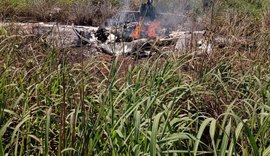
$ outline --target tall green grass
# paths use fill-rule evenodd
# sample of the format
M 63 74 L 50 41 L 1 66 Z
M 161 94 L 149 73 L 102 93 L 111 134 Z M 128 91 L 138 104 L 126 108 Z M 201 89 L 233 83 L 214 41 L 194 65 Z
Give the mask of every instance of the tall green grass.
M 121 155 L 200 155 L 229 156 L 243 155 L 268 156 L 270 152 L 269 128 L 270 122 L 270 85 L 269 54 L 264 47 L 260 47 L 255 51 L 241 51 L 233 46 L 220 50 L 214 49 L 212 56 L 195 56 L 191 54 L 166 53 L 138 61 L 120 57 L 111 57 L 112 61 L 106 61 L 109 56 L 101 55 L 91 58 L 84 58 L 83 51 L 77 52 L 72 59 L 73 49 L 59 49 L 51 46 L 43 40 L 35 37 L 15 35 L 8 29 L 0 28 L 0 155 Z M 240 32 L 237 26 L 236 30 L 229 28 L 228 32 L 237 36 L 235 32 Z M 264 44 L 258 43 L 262 40 L 256 40 L 259 46 Z
M 260 54 L 255 59 L 238 53 L 218 54 L 208 61 L 202 61 L 198 58 L 185 54 L 168 58 L 163 55 L 146 60 L 142 63 L 128 63 L 119 57 L 114 58 L 112 62 L 107 62 L 101 59 L 89 59 L 71 63 L 67 57 L 67 66 L 63 66 L 62 62 L 63 54 L 57 49 L 45 46 L 42 40 L 33 40 L 27 44 L 39 45 L 32 51 L 27 51 L 24 39 L 16 38 L 12 44 L 8 44 L 9 34 L 2 36 L 6 39 L 0 43 L 2 63 L 0 81 L 1 92 L 0 97 L 1 105 L 0 154 L 17 155 L 63 155 L 185 155 L 265 155 L 269 155 L 269 121 L 270 101 L 269 86 L 270 82 L 268 66 L 269 64 L 268 55 Z M 63 94 L 65 94 L 65 99 L 63 102 Z M 243 64 L 247 65 L 239 69 Z

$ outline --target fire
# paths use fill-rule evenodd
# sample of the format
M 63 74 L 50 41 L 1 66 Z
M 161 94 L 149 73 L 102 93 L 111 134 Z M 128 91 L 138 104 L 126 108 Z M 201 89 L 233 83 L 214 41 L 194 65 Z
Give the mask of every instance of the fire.
M 139 39 L 140 37 L 141 30 L 141 26 L 140 23 L 138 23 L 135 28 L 133 33 L 132 36 L 133 39 Z
M 132 38 L 135 39 L 139 39 L 140 37 L 141 29 L 142 17 L 140 17 L 138 22 L 135 27 L 134 32 L 132 34 Z
M 131 33 L 131 37 L 134 39 L 138 39 L 142 37 L 141 33 L 146 34 L 149 39 L 155 39 L 157 35 L 156 30 L 157 32 L 157 30 L 160 26 L 160 21 L 156 20 L 155 20 L 148 25 L 148 27 L 145 26 L 147 25 L 143 25 L 142 18 L 140 18 L 139 21 L 135 27 L 135 28 L 132 34 Z
M 160 25 L 160 21 L 156 20 L 152 22 L 148 27 L 147 33 L 148 37 L 148 38 L 152 39 L 156 38 L 157 34 L 156 36 L 156 31 L 159 27 Z

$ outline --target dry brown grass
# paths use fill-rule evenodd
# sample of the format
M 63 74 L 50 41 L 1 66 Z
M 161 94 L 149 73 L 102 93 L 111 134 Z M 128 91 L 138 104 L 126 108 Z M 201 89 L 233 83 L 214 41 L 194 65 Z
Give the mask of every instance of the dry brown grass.
M 107 19 L 111 17 L 115 14 L 117 10 L 118 4 L 113 1 L 101 0 L 102 1 L 90 0 L 69 1 L 63 0 L 30 0 L 29 2 L 19 1 L 13 2 L 6 0 L 0 1 L 0 14 L 3 20 L 22 21 L 31 21 L 54 22 L 60 22 L 65 24 L 74 22 L 75 24 L 88 25 L 99 25 L 103 23 Z
M 71 12 L 70 18 L 77 24 L 84 25 L 98 25 L 102 24 L 105 20 L 111 17 L 115 14 L 117 10 L 115 6 L 112 5 L 109 1 L 103 0 L 98 2 L 92 1 L 82 0 L 84 1 L 75 2 L 72 7 Z

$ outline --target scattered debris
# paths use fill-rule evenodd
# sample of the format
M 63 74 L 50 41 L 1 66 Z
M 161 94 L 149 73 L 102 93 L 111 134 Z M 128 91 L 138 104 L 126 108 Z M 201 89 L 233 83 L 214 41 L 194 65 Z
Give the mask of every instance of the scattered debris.
M 39 36 L 43 36 L 47 41 L 53 44 L 64 48 L 69 47 L 78 47 L 85 46 L 92 47 L 110 55 L 125 55 L 148 56 L 155 52 L 160 52 L 165 49 L 168 49 L 183 52 L 195 50 L 200 50 L 211 54 L 212 48 L 212 44 L 203 41 L 205 32 L 203 31 L 193 31 L 195 32 L 183 31 L 167 26 L 166 18 L 160 18 L 165 15 L 158 14 L 155 8 L 152 4 L 152 0 L 148 0 L 147 3 L 142 3 L 140 10 L 135 16 L 135 11 L 131 19 L 124 19 L 130 15 L 127 10 L 121 18 L 121 23 L 110 21 L 110 23 L 118 23 L 115 25 L 103 25 L 99 27 L 92 27 L 68 25 L 59 25 L 56 23 L 18 23 L 10 24 L 6 23 L 3 25 L 9 25 L 14 26 L 20 29 Z M 166 14 L 167 17 L 171 15 L 172 19 L 178 20 L 177 16 L 175 15 Z M 61 10 L 55 8 L 55 12 L 60 12 Z
M 123 54 L 127 55 L 131 55 L 139 52 L 143 55 L 151 54 L 153 52 L 156 52 L 165 47 L 168 49 L 179 51 L 189 51 L 191 42 L 191 38 L 193 35 L 193 40 L 197 42 L 199 39 L 203 38 L 204 31 L 198 31 L 191 33 L 192 32 L 179 31 L 175 30 L 168 35 L 164 32 L 157 31 L 156 29 L 159 29 L 159 26 L 152 22 L 152 26 L 147 29 L 143 28 L 145 34 L 147 35 L 143 35 L 143 30 L 139 38 L 133 38 L 132 35 L 133 35 L 136 23 L 127 23 L 122 27 L 88 27 L 84 26 L 64 25 L 58 25 L 55 23 L 2 23 L 0 26 L 9 26 L 17 30 L 19 34 L 32 34 L 43 37 L 45 39 L 53 45 L 65 48 L 70 47 L 74 47 L 89 46 L 100 49 L 104 52 L 111 55 L 119 55 Z M 198 50 L 199 49 L 205 50 L 204 46 L 199 46 Z M 194 41 L 194 46 L 196 45 Z M 207 48 L 210 49 L 210 46 Z M 149 52 L 150 49 L 152 52 Z

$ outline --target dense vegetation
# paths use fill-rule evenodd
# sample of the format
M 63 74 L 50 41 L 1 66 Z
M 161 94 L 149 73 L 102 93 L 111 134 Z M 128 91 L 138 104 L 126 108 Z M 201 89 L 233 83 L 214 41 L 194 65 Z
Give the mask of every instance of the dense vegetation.
M 0 156 L 9 155 L 210 155 L 221 156 L 239 155 L 270 156 L 270 68 L 270 59 L 269 10 L 265 5 L 268 1 L 259 1 L 243 0 L 249 7 L 243 6 L 236 0 L 227 0 L 226 3 L 216 3 L 209 13 L 212 17 L 209 29 L 213 32 L 213 36 L 220 35 L 230 38 L 246 39 L 245 45 L 229 44 L 224 49 L 215 49 L 211 55 L 194 56 L 190 53 L 163 53 L 147 59 L 138 60 L 122 57 L 113 57 L 102 55 L 85 58 L 82 54 L 84 49 L 74 56 L 73 49 L 59 49 L 48 44 L 43 39 L 28 35 L 19 35 L 11 28 L 0 27 Z

